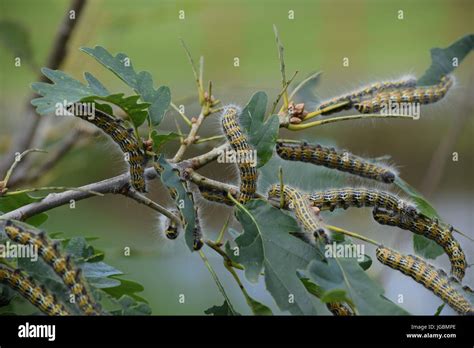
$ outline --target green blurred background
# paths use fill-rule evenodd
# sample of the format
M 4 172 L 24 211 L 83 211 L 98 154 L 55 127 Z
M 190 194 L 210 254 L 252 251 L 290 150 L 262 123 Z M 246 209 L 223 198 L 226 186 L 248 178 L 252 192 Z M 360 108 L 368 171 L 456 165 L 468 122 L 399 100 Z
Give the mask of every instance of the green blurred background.
M 111 91 L 131 93 L 119 80 L 88 56 L 79 51 L 79 47 L 101 45 L 113 53 L 123 52 L 129 55 L 136 70 L 147 70 L 153 75 L 156 84 L 170 86 L 174 103 L 186 105 L 186 114 L 195 115 L 198 109 L 192 71 L 178 39 L 184 39 L 195 59 L 205 56 L 205 79 L 212 80 L 214 94 L 225 103 L 245 103 L 255 91 L 265 90 L 272 102 L 281 89 L 279 67 L 272 25 L 276 24 L 285 47 L 287 76 L 298 70 L 298 80 L 315 71 L 324 71 L 317 93 L 323 98 L 340 94 L 368 82 L 394 78 L 409 74 L 420 76 L 430 64 L 430 47 L 445 47 L 460 37 L 474 31 L 474 2 L 467 0 L 367 1 L 207 1 L 96 0 L 88 3 L 69 46 L 70 52 L 61 69 L 81 80 L 84 71 L 93 72 Z M 45 229 L 67 235 L 100 236 L 94 245 L 106 251 L 106 261 L 127 273 L 128 278 L 142 283 L 146 289 L 141 295 L 148 300 L 155 314 L 202 314 L 206 308 L 224 302 L 198 255 L 188 253 L 182 240 L 171 242 L 160 236 L 157 227 L 158 217 L 152 211 L 122 197 L 108 196 L 79 202 L 74 210 L 64 207 L 50 211 Z M 285 137 L 302 137 L 327 141 L 360 155 L 374 157 L 390 154 L 405 180 L 423 192 L 423 185 L 432 173 L 426 172 L 433 154 L 452 126 L 468 109 L 472 90 L 474 56 L 470 55 L 455 72 L 456 85 L 446 99 L 434 105 L 423 107 L 420 121 L 382 120 L 346 122 L 326 126 L 300 134 L 282 133 Z M 440 184 L 428 197 L 446 220 L 472 236 L 473 223 L 473 118 L 469 117 L 454 141 L 454 150 L 459 153 L 459 162 L 448 161 Z M 1 0 L 0 19 L 17 21 L 30 32 L 34 62 L 40 67 L 45 61 L 58 26 L 68 6 L 67 0 Z M 40 184 L 78 186 L 109 177 L 125 170 L 120 154 L 102 138 L 70 153 Z M 12 55 L 2 45 L 0 59 L 1 78 L 0 113 L 0 152 L 5 151 L 13 131 L 20 131 L 24 101 L 30 93 L 29 84 L 37 79 L 38 71 L 27 66 L 14 67 Z M 404 307 L 416 314 L 433 314 L 440 301 L 415 283 L 374 263 L 370 272 L 384 284 L 389 298 L 395 300 L 400 292 L 405 295 Z M 381 228 L 372 222 L 368 211 L 356 211 L 327 218 L 330 222 L 362 233 L 407 252 L 412 252 L 410 233 Z M 220 257 L 206 250 L 239 312 L 248 314 L 243 297 L 223 267 Z M 203 204 L 206 233 L 212 237 L 230 211 L 208 204 Z M 245 282 L 251 295 L 275 309 L 275 303 L 265 291 L 263 282 L 251 285 Z M 51 119 L 42 131 L 56 138 L 64 135 L 51 132 L 57 124 L 64 133 L 74 126 Z M 210 167 L 201 171 L 205 175 L 232 181 L 235 176 L 232 167 L 221 173 Z M 199 133 L 204 136 L 221 133 L 215 115 Z M 176 113 L 170 110 L 161 126 L 162 130 L 175 130 Z M 158 183 L 153 182 L 150 197 L 165 203 Z M 473 244 L 460 237 L 468 258 L 472 261 L 474 254 Z M 188 156 L 209 150 L 214 144 L 206 144 L 188 152 Z M 448 259 L 443 255 L 435 263 L 447 269 Z M 470 269 L 465 279 L 467 284 L 474 285 L 473 273 Z M 122 251 L 125 246 L 131 247 L 132 255 L 125 258 Z M 342 67 L 342 57 L 350 57 L 350 67 Z M 178 294 L 186 294 L 186 304 L 178 304 Z M 233 67 L 233 57 L 240 57 L 240 68 Z M 185 10 L 185 21 L 178 18 L 179 10 Z M 404 10 L 404 20 L 397 19 L 398 10 Z M 295 20 L 288 19 L 289 10 L 294 10 Z M 174 146 L 168 146 L 167 153 L 171 156 Z M 373 256 L 373 248 L 368 246 L 367 253 Z M 316 181 L 315 187 L 326 184 Z

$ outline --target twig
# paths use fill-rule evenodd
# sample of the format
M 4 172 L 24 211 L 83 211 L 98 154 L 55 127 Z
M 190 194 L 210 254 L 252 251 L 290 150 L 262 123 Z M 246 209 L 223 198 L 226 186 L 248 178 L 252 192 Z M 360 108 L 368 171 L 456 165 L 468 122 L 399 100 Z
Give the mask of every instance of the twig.
M 183 140 L 178 150 L 175 155 L 171 161 L 171 162 L 176 163 L 182 160 L 182 158 L 185 152 L 189 145 L 193 143 L 197 140 L 196 137 L 198 131 L 205 117 L 205 114 L 203 109 L 198 117 L 199 118 L 194 118 L 191 120 L 192 124 L 191 129 L 189 132 L 188 136 Z
M 276 25 L 273 25 L 274 33 L 278 51 L 278 55 L 280 63 L 280 69 L 282 81 L 283 93 L 284 106 L 287 108 L 289 103 L 288 98 L 287 88 L 286 75 L 284 57 L 284 48 L 279 38 L 278 31 Z
M 184 162 L 188 163 L 188 167 L 195 169 L 198 169 L 213 161 L 219 157 L 223 152 L 230 148 L 230 144 L 225 143 L 221 145 L 204 154 L 195 157 L 184 161 Z
M 182 118 L 186 124 L 190 127 L 192 126 L 192 123 L 188 117 L 182 112 L 181 111 L 173 102 L 170 102 L 170 106 L 178 112 L 178 113 Z
M 393 115 L 371 114 L 362 114 L 360 115 L 353 115 L 337 117 L 333 118 L 323 119 L 304 124 L 289 124 L 287 127 L 288 130 L 297 131 L 307 129 L 313 127 L 331 123 L 343 121 L 360 119 L 379 118 L 398 118 L 413 119 L 412 116 Z
M 327 225 L 325 226 L 334 232 L 339 233 L 353 237 L 364 241 L 372 244 L 376 246 L 379 246 L 381 243 L 356 233 L 352 232 L 346 230 L 335 226 Z
M 152 209 L 155 210 L 164 215 L 170 219 L 178 225 L 182 225 L 182 222 L 176 215 L 172 213 L 164 207 L 145 196 L 134 190 L 127 190 L 122 194 L 136 201 L 141 204 L 143 204 Z
M 67 190 L 74 191 L 79 191 L 88 192 L 92 194 L 93 195 L 100 196 L 104 196 L 102 193 L 94 191 L 81 189 L 81 188 L 70 187 L 60 186 L 48 186 L 44 187 L 32 188 L 26 189 L 22 189 L 8 192 L 2 195 L 5 197 L 8 196 L 18 195 L 18 194 L 34 192 L 43 191 L 63 191 Z
M 298 71 L 295 71 L 295 72 L 291 78 L 286 82 L 281 91 L 278 95 L 276 99 L 273 104 L 271 114 L 275 114 L 274 113 L 281 98 L 283 96 L 286 94 L 289 86 L 292 82 L 298 73 Z M 288 102 L 285 106 L 285 103 L 282 107 L 282 110 L 286 109 L 284 108 L 288 109 Z
M 2 182 L 2 187 L 0 187 L 0 191 L 4 191 L 8 186 L 10 178 L 13 172 L 17 166 L 21 161 L 23 157 L 30 153 L 35 152 L 39 152 L 46 153 L 47 151 L 40 149 L 29 149 L 27 150 L 26 150 L 20 154 L 18 160 L 15 155 L 15 157 Z
M 57 69 L 61 65 L 65 58 L 67 53 L 67 45 L 73 31 L 76 27 L 85 4 L 86 0 L 73 0 L 69 9 L 67 10 L 62 23 L 57 31 L 52 50 L 50 52 L 46 66 L 51 69 Z M 13 159 L 16 152 L 22 152 L 29 148 L 33 141 L 41 119 L 36 113 L 29 101 L 35 96 L 34 94 L 28 98 L 26 104 L 26 119 L 22 122 L 25 126 L 22 131 L 16 134 L 9 151 L 0 163 L 0 174 L 4 173 L 8 168 Z M 75 11 L 75 19 L 71 20 L 68 13 L 72 10 Z M 49 81 L 44 75 L 40 74 L 39 80 L 43 82 Z

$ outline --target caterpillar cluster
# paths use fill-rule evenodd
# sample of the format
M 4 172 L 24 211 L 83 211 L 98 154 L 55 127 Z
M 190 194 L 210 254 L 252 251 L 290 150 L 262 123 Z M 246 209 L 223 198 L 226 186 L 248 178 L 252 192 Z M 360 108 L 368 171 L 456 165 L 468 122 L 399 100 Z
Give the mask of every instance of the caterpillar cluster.
M 308 198 L 312 205 L 323 211 L 328 210 L 332 211 L 337 208 L 341 208 L 346 209 L 350 207 L 372 207 L 383 208 L 389 211 L 401 214 L 402 216 L 417 217 L 419 213 L 416 207 L 413 205 L 391 193 L 369 188 L 358 188 L 346 187 L 348 188 L 334 189 L 311 193 Z
M 248 140 L 241 128 L 238 122 L 238 118 L 240 114 L 240 110 L 238 107 L 230 105 L 225 108 L 222 115 L 222 129 L 233 151 L 241 158 L 247 158 L 247 155 L 251 153 L 252 149 L 248 142 Z M 241 161 L 239 159 L 238 164 L 240 175 L 240 190 L 238 198 L 238 201 L 243 204 L 254 197 L 256 190 L 258 173 L 256 167 L 252 166 L 247 160 Z
M 133 129 L 128 129 L 124 127 L 124 120 L 112 116 L 100 110 L 96 109 L 94 115 L 91 117 L 81 110 L 86 106 L 80 103 L 73 104 L 74 115 L 93 124 L 109 136 L 120 148 L 124 153 L 128 153 L 128 161 L 132 187 L 141 192 L 146 192 L 145 167 L 147 159 L 143 148 L 133 134 Z
M 297 220 L 303 227 L 305 231 L 312 234 L 316 240 L 322 240 L 326 245 L 328 242 L 328 238 L 324 226 L 317 217 L 307 198 L 297 190 L 287 185 L 285 185 L 283 189 L 284 205 L 294 212 Z M 274 184 L 269 188 L 267 195 L 270 200 L 280 199 L 281 195 L 281 188 L 279 184 Z
M 361 98 L 365 96 L 369 96 L 377 93 L 391 89 L 409 88 L 415 86 L 417 81 L 413 78 L 401 79 L 403 80 L 393 81 L 379 82 L 372 84 L 354 92 L 343 95 L 322 103 L 318 106 L 318 110 L 322 110 L 337 104 L 345 102 L 348 103 L 336 108 L 322 113 L 321 115 L 329 115 L 333 113 L 338 112 L 345 110 L 351 109 L 356 103 L 360 102 Z
M 414 87 L 403 89 L 398 89 L 391 91 L 377 93 L 372 98 L 355 103 L 354 106 L 360 113 L 374 113 L 380 111 L 384 106 L 390 103 L 411 103 L 430 104 L 440 100 L 445 96 L 450 88 L 453 84 L 453 79 L 449 76 L 443 76 L 441 80 L 437 85 L 422 87 Z
M 25 245 L 31 245 L 36 247 L 40 256 L 54 271 L 62 280 L 77 300 L 79 308 L 87 315 L 100 315 L 101 313 L 88 290 L 82 277 L 80 269 L 75 269 L 71 263 L 70 257 L 61 255 L 57 243 L 52 243 L 47 237 L 44 232 L 36 233 L 26 230 L 21 227 L 14 224 L 12 220 L 8 220 L 5 227 L 6 235 L 14 242 Z
M 13 270 L 1 265 L 0 266 L 0 282 L 5 284 L 16 291 L 32 304 L 44 313 L 50 316 L 65 316 L 70 315 L 69 311 L 60 303 L 54 295 L 49 293 L 45 287 L 37 285 L 34 280 L 19 269 Z
M 386 183 L 393 183 L 397 174 L 391 169 L 381 165 L 373 163 L 345 151 L 337 151 L 336 149 L 322 146 L 318 144 L 312 145 L 305 143 L 293 143 L 277 142 L 276 147 L 276 152 L 281 158 L 286 160 L 306 162 L 337 170 L 370 179 Z
M 434 241 L 442 247 L 448 256 L 451 264 L 451 273 L 461 281 L 464 277 L 467 264 L 465 255 L 458 241 L 453 236 L 453 230 L 452 226 L 447 226 L 434 219 L 429 219 L 422 216 L 411 218 L 406 218 L 397 214 L 388 214 L 385 212 L 378 209 L 374 209 L 373 214 L 374 220 L 383 225 L 394 226 L 404 229 L 423 236 Z
M 404 274 L 409 276 L 426 288 L 430 290 L 458 313 L 464 315 L 474 315 L 474 309 L 471 303 L 454 287 L 452 282 L 443 271 L 437 269 L 423 260 L 415 256 L 411 255 L 406 256 L 386 247 L 380 246 L 376 250 L 376 256 L 379 261 L 393 269 L 400 271 Z

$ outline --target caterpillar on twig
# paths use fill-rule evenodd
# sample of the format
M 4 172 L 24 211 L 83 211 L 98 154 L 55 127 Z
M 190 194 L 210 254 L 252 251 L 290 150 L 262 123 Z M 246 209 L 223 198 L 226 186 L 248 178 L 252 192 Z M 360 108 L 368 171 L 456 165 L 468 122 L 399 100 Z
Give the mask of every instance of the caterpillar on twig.
M 144 172 L 147 159 L 143 147 L 133 134 L 133 129 L 128 129 L 124 127 L 123 120 L 110 115 L 100 110 L 95 109 L 94 115 L 90 116 L 82 109 L 87 107 L 81 103 L 75 103 L 69 110 L 73 115 L 93 124 L 109 136 L 119 146 L 123 153 L 127 153 L 131 182 L 132 187 L 141 192 L 146 192 L 146 184 Z
M 451 273 L 460 280 L 464 278 L 467 262 L 463 251 L 458 241 L 453 236 L 453 227 L 442 224 L 439 221 L 420 216 L 407 219 L 402 217 L 398 214 L 389 214 L 378 209 L 374 209 L 373 214 L 374 219 L 380 224 L 391 226 L 395 226 L 423 236 L 434 241 L 442 247 L 448 256 L 451 264 Z
M 6 235 L 14 242 L 25 245 L 31 245 L 36 247 L 40 256 L 54 271 L 61 279 L 77 300 L 79 308 L 87 315 L 100 315 L 101 311 L 98 308 L 98 304 L 96 304 L 88 290 L 80 270 L 73 267 L 69 256 L 63 256 L 59 250 L 58 243 L 52 243 L 44 232 L 36 233 L 32 231 L 28 231 L 14 223 L 12 220 L 7 220 L 5 228 Z
M 341 208 L 346 209 L 350 207 L 374 207 L 383 208 L 389 211 L 398 213 L 404 215 L 414 217 L 418 216 L 419 212 L 415 206 L 391 193 L 369 188 L 358 188 L 346 187 L 348 188 L 334 189 L 330 189 L 323 191 L 311 193 L 308 197 L 312 205 L 323 211 L 328 210 L 332 211 L 337 208 Z
M 389 103 L 411 103 L 430 104 L 438 101 L 444 97 L 453 84 L 453 80 L 451 76 L 443 76 L 441 80 L 437 85 L 404 89 L 377 93 L 372 98 L 358 102 L 354 106 L 360 113 L 374 113 L 380 111 L 385 105 L 389 105 Z
M 283 193 L 284 197 L 284 203 L 286 207 L 294 212 L 297 220 L 302 226 L 305 231 L 312 234 L 316 240 L 322 239 L 326 245 L 328 242 L 328 238 L 323 224 L 319 220 L 309 202 L 307 198 L 295 189 L 287 185 L 284 185 Z M 267 194 L 269 199 L 280 199 L 281 195 L 281 188 L 279 184 L 275 184 L 270 187 Z
M 23 297 L 44 313 L 50 316 L 65 316 L 70 315 L 69 311 L 61 304 L 53 294 L 50 294 L 46 288 L 41 286 L 37 286 L 33 278 L 29 277 L 20 270 L 19 269 L 13 270 L 2 265 L 0 265 L 0 282 L 4 283 L 19 293 Z
M 329 310 L 334 316 L 353 316 L 355 315 L 353 311 L 346 305 L 342 303 L 338 302 L 331 302 L 326 304 L 326 306 Z
M 321 103 L 318 107 L 318 111 L 344 102 L 348 103 L 332 110 L 321 113 L 321 115 L 328 115 L 345 110 L 351 109 L 354 105 L 356 103 L 360 102 L 362 97 L 373 95 L 373 94 L 391 89 L 397 89 L 401 88 L 414 87 L 416 84 L 416 78 L 408 78 L 395 81 L 378 82 L 362 88 L 353 92 L 334 98 L 328 101 Z
M 238 201 L 243 204 L 254 197 L 256 190 L 258 173 L 256 167 L 254 166 L 246 159 L 254 152 L 249 144 L 247 137 L 242 130 L 239 124 L 238 120 L 241 110 L 236 106 L 230 105 L 225 107 L 222 116 L 222 128 L 229 143 L 238 158 L 243 159 L 238 161 L 238 165 L 240 174 L 240 190 L 238 198 Z
M 337 151 L 336 149 L 322 146 L 318 144 L 312 145 L 305 143 L 288 143 L 279 141 L 276 145 L 276 152 L 281 158 L 286 160 L 306 162 L 345 172 L 362 177 L 387 183 L 393 183 L 395 179 L 396 175 L 394 170 L 383 165 L 372 163 L 364 159 L 354 155 L 346 151 Z
M 431 291 L 440 298 L 457 312 L 463 315 L 474 315 L 474 308 L 472 304 L 455 288 L 450 280 L 443 271 L 437 269 L 423 260 L 415 256 L 411 255 L 405 256 L 394 250 L 381 246 L 376 249 L 376 256 L 379 261 L 393 269 L 398 270 L 407 275 Z

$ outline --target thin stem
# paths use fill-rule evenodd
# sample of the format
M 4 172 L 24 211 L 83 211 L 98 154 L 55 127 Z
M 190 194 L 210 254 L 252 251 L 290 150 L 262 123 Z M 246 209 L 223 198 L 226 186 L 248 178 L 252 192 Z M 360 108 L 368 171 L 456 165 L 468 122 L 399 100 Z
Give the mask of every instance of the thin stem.
M 205 244 L 215 251 L 224 258 L 224 261 L 230 263 L 232 267 L 240 270 L 244 270 L 244 267 L 241 265 L 232 261 L 226 253 L 215 243 L 209 240 L 207 240 L 206 239 Z
M 279 168 L 279 173 L 278 173 L 280 184 L 280 193 L 281 191 L 280 198 L 280 209 L 282 209 L 284 207 L 285 199 L 283 192 L 284 192 L 283 172 L 283 170 L 281 166 Z
M 67 191 L 65 190 L 78 191 L 87 192 L 97 196 L 105 196 L 102 193 L 94 191 L 81 189 L 82 188 L 68 187 L 60 186 L 57 186 L 53 187 L 43 187 L 24 189 L 13 191 L 8 192 L 2 195 L 5 196 L 11 196 L 20 194 L 25 193 L 35 192 L 42 191 Z
M 213 136 L 206 138 L 202 138 L 196 141 L 195 144 L 199 144 L 204 143 L 210 141 L 223 139 L 226 137 L 223 135 L 215 135 L 217 136 Z
M 307 114 L 303 119 L 303 121 L 305 121 L 314 117 L 318 116 L 322 114 L 339 108 L 349 103 L 349 101 L 345 101 L 327 107 L 322 109 L 319 109 Z
M 206 267 L 210 273 L 219 290 L 223 296 L 228 305 L 231 312 L 235 315 L 237 314 L 230 301 L 226 293 L 224 288 L 221 283 L 216 273 L 209 262 L 207 258 L 202 250 L 199 250 L 199 254 L 204 263 Z
M 215 242 L 216 245 L 221 245 L 224 235 L 228 228 L 229 223 L 232 215 L 230 213 L 227 219 L 221 229 L 219 233 L 218 237 Z
M 287 91 L 289 86 L 292 82 L 298 73 L 298 71 L 295 71 L 295 72 L 291 78 L 286 82 L 281 91 L 274 102 L 272 108 L 271 114 L 275 114 L 274 113 L 279 102 L 282 96 L 284 96 Z M 288 103 L 286 104 L 282 105 L 282 106 L 280 111 L 284 111 L 286 106 L 286 109 L 288 109 Z
M 372 244 L 376 246 L 380 246 L 382 244 L 374 240 L 353 232 L 348 231 L 344 229 L 334 226 L 330 225 L 326 225 L 330 230 L 334 232 L 339 233 L 353 237 L 364 241 Z
M 3 181 L 3 184 L 4 188 L 7 188 L 8 182 L 14 170 L 18 164 L 23 158 L 25 156 L 30 153 L 34 152 L 38 152 L 47 153 L 47 151 L 40 149 L 35 148 L 33 149 L 29 149 L 22 152 L 19 156 L 20 157 L 16 157 L 8 170 Z
M 164 207 L 145 196 L 134 190 L 128 190 L 122 194 L 126 196 L 131 198 L 139 203 L 143 204 L 156 211 L 164 215 L 174 222 L 178 225 L 182 225 L 182 221 L 174 214 L 168 210 Z
M 297 131 L 307 129 L 313 127 L 331 123 L 349 120 L 361 119 L 380 118 L 398 118 L 413 119 L 413 116 L 390 115 L 372 114 L 363 114 L 359 115 L 352 115 L 333 118 L 324 119 L 304 124 L 292 124 L 288 125 L 287 130 Z
M 193 59 L 187 46 L 182 38 L 180 38 L 180 41 L 186 53 L 188 59 L 192 68 L 194 76 L 197 86 L 199 95 L 199 99 L 202 105 L 203 97 L 203 90 L 202 86 L 200 82 L 200 78 L 196 69 L 194 60 Z
M 278 55 L 280 63 L 280 69 L 282 82 L 282 86 L 284 90 L 283 95 L 283 99 L 285 108 L 287 108 L 289 103 L 288 98 L 287 88 L 286 75 L 284 57 L 284 48 L 281 42 L 279 37 L 278 32 L 276 25 L 273 25 L 274 33 L 278 51 Z
M 170 106 L 177 111 L 177 112 L 182 118 L 185 123 L 190 127 L 192 126 L 192 123 L 188 117 L 182 112 L 181 111 L 173 102 L 170 102 Z

